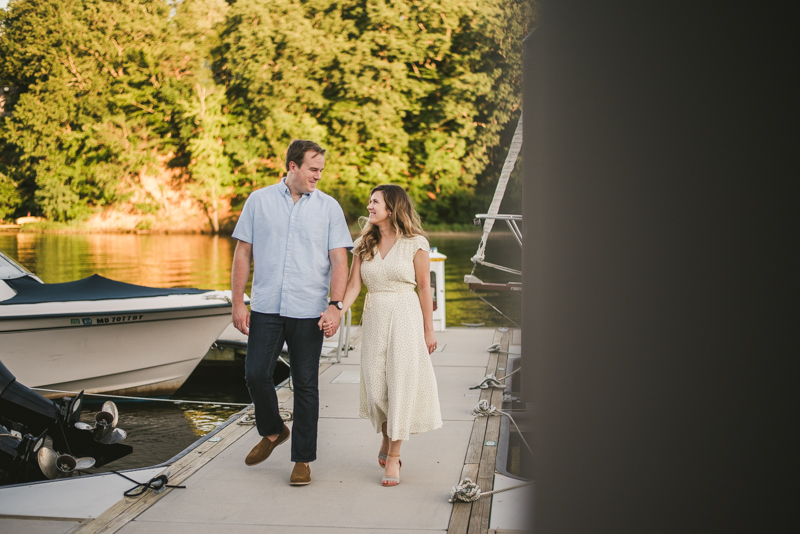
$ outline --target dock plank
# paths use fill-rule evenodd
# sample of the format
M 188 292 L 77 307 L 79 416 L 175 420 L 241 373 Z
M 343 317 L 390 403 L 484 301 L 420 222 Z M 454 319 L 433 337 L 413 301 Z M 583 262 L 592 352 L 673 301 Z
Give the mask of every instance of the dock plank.
M 476 417 L 474 421 L 461 478 L 467 477 L 476 482 L 482 492 L 491 491 L 493 487 L 498 442 L 500 431 L 500 415 L 489 417 Z M 486 497 L 472 503 L 454 503 L 448 533 L 457 534 L 484 534 L 488 532 L 489 519 L 491 510 L 491 499 Z M 496 329 L 493 343 L 500 343 L 500 351 L 491 353 L 488 359 L 486 373 L 501 377 L 506 374 L 505 369 L 499 372 L 498 367 L 506 368 L 508 358 L 507 352 L 515 331 L 500 332 Z M 488 388 L 481 390 L 480 400 L 485 400 L 497 408 L 502 408 L 503 388 Z M 488 441 L 494 441 L 495 445 L 484 445 Z
M 495 463 L 497 452 L 497 446 L 484 446 L 482 452 L 478 477 L 493 479 L 495 468 Z M 498 442 L 501 423 L 501 417 L 497 416 L 488 417 L 485 440 L 488 441 Z M 479 484 L 482 491 L 491 491 L 491 489 Z
M 493 490 L 494 477 L 497 454 L 497 445 L 493 446 L 484 446 L 477 476 L 476 483 L 482 492 L 488 492 Z M 473 505 L 468 534 L 485 533 L 488 529 L 489 521 L 491 510 L 491 497 L 483 497 L 477 501 Z M 497 416 L 488 417 L 487 431 L 485 437 L 487 441 L 491 440 L 497 443 L 499 437 L 500 423 L 501 418 Z
M 217 433 L 215 437 L 221 437 L 222 441 L 214 442 L 206 441 L 174 463 L 164 469 L 160 474 L 170 473 L 169 478 L 169 485 L 180 485 L 193 474 L 251 429 L 250 425 L 244 426 L 232 421 L 228 426 Z M 150 491 L 139 497 L 126 497 L 89 523 L 82 526 L 77 532 L 84 534 L 104 534 L 116 532 L 174 489 L 170 488 L 158 494 Z
M 252 415 L 252 409 L 241 414 L 237 421 L 233 421 L 214 436 L 221 440 L 212 442 L 207 440 L 178 460 L 163 470 L 161 474 L 169 472 L 169 485 L 180 485 L 214 458 L 252 429 L 253 425 L 242 425 L 238 422 L 246 415 Z M 124 498 L 92 521 L 81 525 L 75 532 L 82 534 L 111 534 L 118 531 L 172 491 L 181 489 L 170 488 L 158 494 L 150 491 L 137 498 Z M 291 400 L 293 393 L 289 387 L 278 389 L 278 399 L 281 406 Z M 320 363 L 319 375 L 330 367 L 332 363 Z
M 476 417 L 473 423 L 473 428 L 469 443 L 465 460 L 465 464 L 473 464 L 477 465 L 480 461 L 488 418 L 484 417 Z
M 169 488 L 157 494 L 149 490 L 139 497 L 126 497 L 99 516 L 76 531 L 82 534 L 109 534 L 117 531 L 150 507 L 155 502 L 166 496 L 169 492 L 181 489 L 175 488 Z M 213 443 L 214 447 L 203 452 L 192 451 L 175 463 L 164 469 L 161 474 L 170 473 L 168 484 L 173 485 L 180 485 L 194 473 L 205 465 L 226 448 L 251 429 L 232 423 L 217 435 L 232 427 L 237 427 L 228 433 L 228 439 Z
M 497 449 L 497 444 L 499 440 L 501 416 L 492 416 L 483 418 L 487 420 L 483 435 L 478 471 L 474 480 L 482 492 L 492 492 L 496 467 Z M 472 503 L 467 534 L 486 534 L 488 530 L 491 508 L 491 497 L 483 497 Z M 507 352 L 514 331 L 507 331 L 502 333 L 498 332 L 499 336 L 500 351 L 493 354 L 487 367 L 487 373 L 493 373 L 497 376 L 505 376 L 505 370 L 499 372 L 497 367 L 506 367 L 508 357 Z M 500 409 L 502 409 L 503 389 L 496 388 L 484 390 L 487 394 L 490 404 Z M 495 445 L 486 445 L 490 440 Z
M 450 522 L 448 528 L 448 534 L 466 534 L 469 526 L 469 522 L 472 508 L 474 503 L 460 502 L 454 502 Z M 474 481 L 477 476 L 478 470 L 478 463 L 466 463 L 461 474 L 461 481 L 465 478 L 469 478 Z

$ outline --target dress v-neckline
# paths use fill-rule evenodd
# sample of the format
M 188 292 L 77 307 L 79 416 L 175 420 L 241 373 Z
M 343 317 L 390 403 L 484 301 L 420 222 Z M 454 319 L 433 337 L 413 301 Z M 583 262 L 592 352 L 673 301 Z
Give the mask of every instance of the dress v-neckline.
M 394 249 L 398 242 L 401 238 L 402 237 L 398 236 L 392 246 L 386 254 L 386 255 L 381 254 L 380 250 L 380 246 L 378 246 L 378 254 L 381 260 L 385 262 L 385 259 L 391 252 Z

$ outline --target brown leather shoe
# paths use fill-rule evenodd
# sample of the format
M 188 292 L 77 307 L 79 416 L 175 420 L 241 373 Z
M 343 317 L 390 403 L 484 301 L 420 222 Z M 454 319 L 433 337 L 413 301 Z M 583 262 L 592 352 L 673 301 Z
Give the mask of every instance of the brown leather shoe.
M 297 462 L 294 467 L 290 479 L 290 485 L 307 485 L 311 483 L 310 466 L 305 465 L 305 463 L 301 462 Z
M 266 437 L 262 437 L 259 443 L 250 451 L 245 460 L 245 464 L 248 466 L 253 466 L 265 461 L 276 447 L 286 441 L 290 435 L 290 431 L 286 425 L 284 425 L 283 429 L 274 442 L 270 440 Z

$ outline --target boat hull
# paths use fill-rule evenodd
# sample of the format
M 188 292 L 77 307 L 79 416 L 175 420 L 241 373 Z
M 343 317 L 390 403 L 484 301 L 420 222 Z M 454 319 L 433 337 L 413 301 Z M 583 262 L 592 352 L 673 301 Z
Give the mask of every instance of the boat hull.
M 85 391 L 89 393 L 111 393 L 124 395 L 149 396 L 169 395 L 179 388 L 192 372 L 214 342 L 230 322 L 230 303 L 191 309 L 115 311 L 82 314 L 5 318 L 0 326 L 0 358 L 19 381 L 30 387 L 62 391 Z M 63 393 L 39 391 L 42 395 L 52 398 L 61 397 Z

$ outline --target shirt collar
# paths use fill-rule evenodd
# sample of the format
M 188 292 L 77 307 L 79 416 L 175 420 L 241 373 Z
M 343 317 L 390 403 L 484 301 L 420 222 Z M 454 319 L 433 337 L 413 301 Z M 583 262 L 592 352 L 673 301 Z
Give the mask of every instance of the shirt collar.
M 291 192 L 285 182 L 286 182 L 286 175 L 284 175 L 281 180 L 280 183 L 281 190 L 284 195 L 287 195 L 291 197 Z M 310 196 L 313 192 L 311 193 L 303 193 L 302 196 L 305 197 L 310 197 Z

